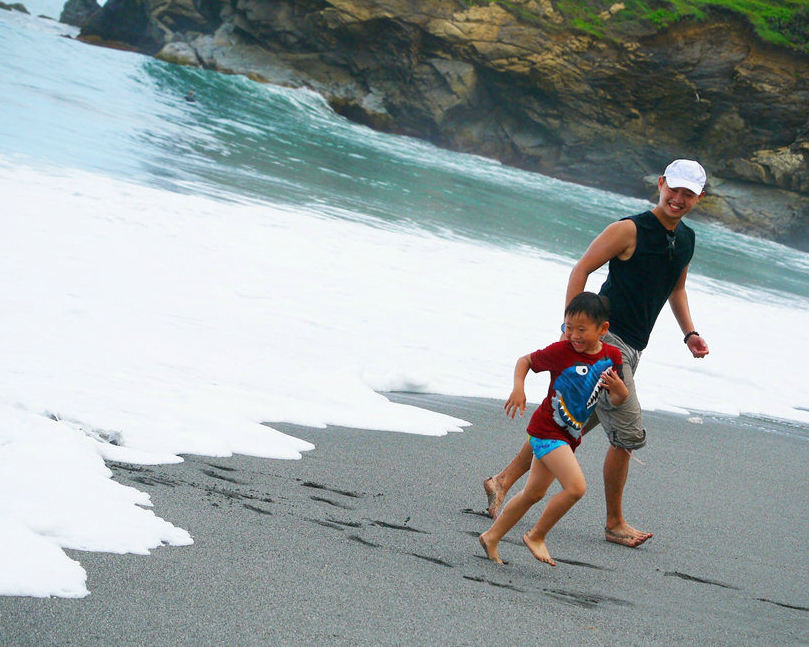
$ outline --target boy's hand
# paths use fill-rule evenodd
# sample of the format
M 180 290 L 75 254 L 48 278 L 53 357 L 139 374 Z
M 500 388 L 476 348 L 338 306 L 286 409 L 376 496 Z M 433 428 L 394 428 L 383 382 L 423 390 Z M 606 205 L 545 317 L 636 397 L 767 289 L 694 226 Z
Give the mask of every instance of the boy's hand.
M 607 368 L 601 375 L 601 384 L 609 393 L 612 404 L 617 406 L 627 398 L 629 393 L 625 384 L 616 371 L 612 368 Z
M 522 417 L 526 408 L 526 396 L 524 390 L 525 389 L 515 388 L 512 392 L 504 406 L 505 411 L 507 416 L 509 416 L 513 419 L 518 409 L 519 409 L 520 415 Z

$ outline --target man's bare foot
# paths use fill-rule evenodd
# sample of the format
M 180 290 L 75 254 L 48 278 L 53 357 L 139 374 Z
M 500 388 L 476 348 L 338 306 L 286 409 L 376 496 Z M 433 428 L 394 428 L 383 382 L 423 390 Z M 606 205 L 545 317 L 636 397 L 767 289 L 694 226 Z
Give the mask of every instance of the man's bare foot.
M 498 557 L 497 544 L 491 545 L 491 546 L 484 536 L 485 533 L 479 536 L 479 541 L 485 552 L 488 559 L 500 564 L 504 564 L 503 563 L 502 559 Z
M 499 513 L 499 510 L 504 500 L 505 492 L 500 485 L 495 477 L 488 477 L 483 483 L 488 500 L 488 505 L 487 512 L 491 518 L 496 519 Z
M 544 540 L 533 540 L 528 537 L 528 533 L 525 533 L 522 538 L 524 543 L 535 557 L 535 558 L 552 566 L 556 566 L 556 562 L 550 556 Z
M 622 527 L 613 529 L 605 526 L 605 538 L 607 541 L 630 547 L 637 547 L 652 537 L 654 533 L 643 532 L 633 528 L 630 526 L 626 525 Z

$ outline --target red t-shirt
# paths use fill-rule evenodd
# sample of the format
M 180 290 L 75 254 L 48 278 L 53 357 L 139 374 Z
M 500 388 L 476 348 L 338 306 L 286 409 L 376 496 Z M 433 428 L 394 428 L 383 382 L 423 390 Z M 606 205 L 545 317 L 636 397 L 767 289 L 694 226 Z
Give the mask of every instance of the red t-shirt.
M 530 435 L 546 439 L 558 439 L 567 442 L 574 450 L 581 442 L 580 431 L 593 411 L 599 394 L 603 389 L 599 383 L 601 373 L 609 367 L 613 367 L 622 376 L 622 359 L 620 349 L 602 342 L 602 348 L 598 353 L 590 355 L 575 351 L 568 341 L 563 340 L 530 354 L 531 370 L 535 372 L 550 371 L 551 377 L 548 394 L 531 418 L 527 430 Z

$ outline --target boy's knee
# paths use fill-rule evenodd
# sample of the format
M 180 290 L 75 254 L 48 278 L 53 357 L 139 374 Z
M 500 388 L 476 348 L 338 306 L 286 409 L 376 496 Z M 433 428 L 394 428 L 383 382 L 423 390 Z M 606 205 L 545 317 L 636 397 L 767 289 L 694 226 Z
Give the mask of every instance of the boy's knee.
M 571 484 L 566 488 L 565 487 L 565 492 L 575 501 L 577 501 L 583 497 L 586 493 L 587 488 L 585 480 L 580 480 L 582 481 Z
M 544 491 L 540 492 L 539 490 L 531 490 L 523 488 L 522 495 L 527 502 L 533 505 L 540 501 L 543 497 L 545 493 Z

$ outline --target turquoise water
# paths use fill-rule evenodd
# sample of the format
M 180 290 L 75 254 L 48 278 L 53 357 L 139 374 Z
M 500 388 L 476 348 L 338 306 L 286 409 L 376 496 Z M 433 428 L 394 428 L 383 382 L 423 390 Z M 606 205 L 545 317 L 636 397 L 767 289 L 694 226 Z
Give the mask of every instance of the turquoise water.
M 170 65 L 141 55 L 85 45 L 60 34 L 67 29 L 48 21 L 0 11 L 0 154 L 34 163 L 87 170 L 173 191 L 208 195 L 224 200 L 306 206 L 331 217 L 361 220 L 374 227 L 425 229 L 442 236 L 469 239 L 504 247 L 528 247 L 553 257 L 576 259 L 592 238 L 611 220 L 647 208 L 647 202 L 566 183 L 504 166 L 480 157 L 450 153 L 414 139 L 384 135 L 352 123 L 333 113 L 316 94 L 254 83 L 242 77 Z M 809 255 L 783 246 L 735 234 L 717 226 L 691 221 L 697 231 L 699 249 L 690 272 L 715 282 L 716 291 L 743 293 L 752 300 L 809 296 Z M 194 89 L 199 101 L 190 104 L 181 99 L 188 89 Z

